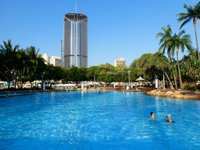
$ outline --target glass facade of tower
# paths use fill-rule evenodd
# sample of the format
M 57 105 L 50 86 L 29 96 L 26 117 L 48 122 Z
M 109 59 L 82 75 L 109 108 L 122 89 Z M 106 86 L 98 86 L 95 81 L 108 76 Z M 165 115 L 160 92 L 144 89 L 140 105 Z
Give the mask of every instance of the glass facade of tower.
M 88 20 L 86 15 L 78 13 L 69 13 L 65 15 L 64 20 L 64 67 L 67 68 L 71 68 L 72 66 L 81 67 L 87 67 L 88 65 Z

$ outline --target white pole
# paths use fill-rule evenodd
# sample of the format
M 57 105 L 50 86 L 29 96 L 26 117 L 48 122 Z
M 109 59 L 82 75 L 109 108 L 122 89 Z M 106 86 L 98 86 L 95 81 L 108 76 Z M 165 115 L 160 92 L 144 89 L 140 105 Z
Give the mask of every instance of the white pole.
M 130 71 L 128 71 L 129 79 L 129 88 L 130 86 Z

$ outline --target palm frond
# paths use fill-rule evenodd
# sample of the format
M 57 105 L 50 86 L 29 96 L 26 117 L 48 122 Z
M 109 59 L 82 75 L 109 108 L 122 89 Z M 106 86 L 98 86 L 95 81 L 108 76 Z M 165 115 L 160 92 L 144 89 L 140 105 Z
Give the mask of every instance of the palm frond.
M 186 24 L 191 21 L 192 18 L 190 17 L 184 21 L 183 22 L 180 27 L 180 29 Z
M 200 18 L 200 3 L 198 3 L 194 6 L 189 6 L 185 4 L 184 5 L 185 11 L 187 11 L 183 13 L 179 13 L 178 16 L 179 16 L 178 21 L 183 23 L 181 24 L 180 28 L 181 28 L 186 24 L 191 21 L 191 19 Z
M 184 33 L 185 35 L 185 30 L 181 30 L 178 34 L 177 36 L 180 38 Z
M 179 16 L 178 21 L 181 22 L 186 19 L 188 18 L 188 17 L 187 13 L 179 13 L 178 16 Z
M 159 32 L 156 36 L 156 38 L 163 37 L 164 35 L 164 34 L 160 32 L 160 34 Z

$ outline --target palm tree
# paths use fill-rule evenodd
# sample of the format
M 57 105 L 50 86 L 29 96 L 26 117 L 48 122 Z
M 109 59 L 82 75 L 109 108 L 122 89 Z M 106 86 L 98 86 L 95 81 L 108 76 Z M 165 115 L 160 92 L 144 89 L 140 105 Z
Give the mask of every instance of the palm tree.
M 8 83 L 8 89 L 10 85 L 10 83 L 14 78 L 17 72 L 16 71 L 18 61 L 17 63 L 17 61 L 16 54 L 19 49 L 19 46 L 17 45 L 13 47 L 11 40 L 8 40 L 3 42 L 3 45 L 0 45 L 0 50 L 1 56 L 0 67 L 2 71 L 1 73 L 5 79 Z
M 28 70 L 29 70 L 28 72 L 29 76 L 29 80 L 31 81 L 35 79 L 35 76 L 36 70 L 38 66 L 38 54 L 39 50 L 35 50 L 37 49 L 33 46 L 31 46 L 26 49 L 26 54 L 29 59 L 27 62 Z
M 178 16 L 179 16 L 178 21 L 183 23 L 181 24 L 180 28 L 181 28 L 186 24 L 192 20 L 193 22 L 195 35 L 196 43 L 196 47 L 198 55 L 198 58 L 200 62 L 200 57 L 198 43 L 198 39 L 196 26 L 197 24 L 197 20 L 200 19 L 200 2 L 198 3 L 194 6 L 189 6 L 185 4 L 184 7 L 186 10 L 186 12 L 184 13 L 179 13 Z
M 182 81 L 181 73 L 180 69 L 179 60 L 178 55 L 179 57 L 179 51 L 180 49 L 183 53 L 185 49 L 185 48 L 190 49 L 192 49 L 190 37 L 191 36 L 187 34 L 186 35 L 184 30 L 183 30 L 178 33 L 179 34 L 175 34 L 167 41 L 166 42 L 167 46 L 168 44 L 168 49 L 171 49 L 172 55 L 173 56 L 175 52 L 176 54 L 176 60 L 178 71 L 180 86 L 181 90 L 183 88 Z
M 167 53 L 167 55 L 171 64 L 172 68 L 174 68 L 172 56 L 172 52 L 169 46 L 167 41 L 169 41 L 171 39 L 172 35 L 172 30 L 170 26 L 170 25 L 165 26 L 167 27 L 163 27 L 161 28 L 163 32 L 158 33 L 156 37 L 159 38 L 160 38 L 159 46 L 160 44 L 159 52 L 164 54 Z M 177 83 L 176 70 L 172 69 L 173 78 L 174 78 L 175 87 L 177 90 Z
M 172 34 L 172 30 L 170 26 L 170 25 L 165 26 L 167 27 L 163 27 L 161 28 L 163 32 L 159 32 L 156 37 L 156 38 L 160 38 L 159 46 L 160 45 L 161 45 L 159 49 L 159 52 L 165 53 L 166 48 L 168 51 L 167 52 L 169 58 L 171 58 L 171 54 L 170 50 L 168 50 L 168 46 L 166 44 L 166 40 L 167 42 L 170 38 L 171 39 Z
M 172 31 L 170 27 L 171 26 L 168 26 L 161 29 L 165 32 L 163 33 L 159 33 L 158 32 L 157 37 L 161 37 L 160 41 L 160 45 L 161 45 L 159 49 L 160 52 L 165 53 L 166 48 L 167 49 L 167 53 L 170 60 L 172 63 L 172 58 L 174 55 L 175 52 L 176 54 L 176 64 L 178 69 L 178 73 L 180 85 L 181 90 L 183 88 L 182 83 L 181 70 L 180 72 L 179 59 L 178 57 L 180 48 L 183 53 L 185 49 L 185 48 L 190 49 L 192 48 L 191 44 L 190 35 L 187 34 L 186 35 L 184 30 L 181 31 L 177 34 L 172 35 Z M 175 75 L 174 72 L 173 74 Z

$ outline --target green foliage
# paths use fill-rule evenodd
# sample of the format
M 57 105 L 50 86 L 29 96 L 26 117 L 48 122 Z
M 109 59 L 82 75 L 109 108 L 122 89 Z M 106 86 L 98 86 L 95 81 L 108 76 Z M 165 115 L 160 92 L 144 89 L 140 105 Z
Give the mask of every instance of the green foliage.
M 132 81 L 134 81 L 140 76 L 144 77 L 147 80 L 152 82 L 155 78 L 162 79 L 163 71 L 169 72 L 168 71 L 169 67 L 170 67 L 169 63 L 167 59 L 164 55 L 159 53 L 154 53 L 156 54 L 145 54 L 143 55 L 138 59 L 134 61 L 133 62 L 130 66 L 131 73 L 131 77 Z
M 87 80 L 86 73 L 86 68 L 78 68 L 74 66 L 66 71 L 66 75 L 64 79 L 64 82 L 71 81 L 73 81 L 78 82 Z
M 183 23 L 181 24 L 180 28 L 181 28 L 186 24 L 190 22 L 192 20 L 193 22 L 195 35 L 196 45 L 196 49 L 199 61 L 200 61 L 200 56 L 199 52 L 198 39 L 196 26 L 197 24 L 197 20 L 200 19 L 200 2 L 197 3 L 197 4 L 193 6 L 189 6 L 185 4 L 184 7 L 186 11 L 187 12 L 181 13 L 179 13 L 178 16 L 179 16 L 178 21 Z
M 22 82 L 37 80 L 37 79 L 41 80 L 44 76 L 45 75 L 47 77 L 49 70 L 48 65 L 46 65 L 43 58 L 38 55 L 38 50 L 36 51 L 35 47 L 31 46 L 25 50 L 23 49 L 19 49 L 19 46 L 17 45 L 13 47 L 10 39 L 9 41 L 3 42 L 3 45 L 0 45 L 0 79 L 3 80 L 7 81 L 9 84 L 12 80 L 13 81 L 17 84 L 17 82 L 24 83 Z
M 182 79 L 181 72 L 180 68 L 178 54 L 179 56 L 179 51 L 184 52 L 185 49 L 191 50 L 192 48 L 191 44 L 190 35 L 187 34 L 186 35 L 184 30 L 181 31 L 177 34 L 172 35 L 172 31 L 170 26 L 166 26 L 168 27 L 163 27 L 162 30 L 163 32 L 157 34 L 157 37 L 160 37 L 160 45 L 159 52 L 162 52 L 164 55 L 166 48 L 167 50 L 167 54 L 172 65 L 173 67 L 173 62 L 172 62 L 174 55 L 175 54 L 176 54 L 176 58 L 177 70 L 175 69 L 174 68 L 173 75 L 175 77 L 175 74 L 178 70 L 179 81 L 180 86 L 181 90 L 183 88 L 182 83 Z M 176 81 L 175 82 L 176 84 Z M 177 88 L 177 85 L 176 86 Z
M 197 4 L 193 6 L 189 6 L 185 4 L 184 7 L 186 11 L 187 12 L 181 13 L 179 13 L 178 16 L 179 16 L 178 21 L 183 23 L 181 25 L 180 28 L 181 28 L 186 24 L 192 20 L 194 25 L 195 24 L 197 23 L 197 19 L 199 19 L 200 17 L 200 2 L 198 3 Z
M 141 76 L 147 79 L 149 79 L 151 75 L 145 73 L 146 70 L 149 69 L 153 62 L 152 63 L 152 58 L 153 54 L 146 54 L 142 55 L 138 60 L 137 58 L 130 66 L 131 75 L 131 79 L 135 81 L 139 76 Z
M 187 82 L 194 82 L 198 80 L 200 80 L 200 61 L 198 59 L 197 52 L 195 50 L 191 49 L 188 56 L 184 56 L 184 57 L 181 61 L 181 67 L 180 65 L 183 75 L 183 79 Z
M 99 66 L 94 66 L 87 68 L 87 71 L 86 76 L 87 80 L 92 80 L 90 81 L 96 80 L 99 73 Z
M 195 82 L 200 79 L 200 61 L 198 61 L 198 54 L 195 50 L 191 48 L 191 43 L 189 35 L 185 35 L 185 32 L 183 31 L 177 34 L 172 35 L 172 31 L 169 25 L 168 27 L 162 28 L 163 32 L 160 33 L 156 36 L 160 38 L 160 51 L 154 54 L 144 54 L 139 58 L 133 61 L 129 68 L 125 66 L 119 66 L 115 67 L 110 64 L 102 64 L 98 66 L 92 66 L 88 68 L 78 68 L 74 66 L 70 69 L 66 69 L 61 67 L 56 67 L 50 64 L 46 64 L 43 58 L 39 54 L 35 47 L 31 46 L 26 49 L 20 49 L 18 45 L 13 46 L 10 40 L 7 41 L 0 45 L 0 79 L 10 82 L 13 81 L 21 83 L 28 81 L 41 80 L 61 80 L 64 82 L 73 81 L 78 82 L 87 80 L 96 81 L 101 81 L 109 83 L 114 82 L 128 82 L 128 72 L 130 69 L 130 75 L 131 81 L 135 81 L 140 75 L 147 80 L 153 82 L 156 76 L 160 80 L 162 80 L 164 74 L 168 79 L 168 86 L 175 76 L 177 76 L 177 70 L 175 61 L 174 56 L 175 53 L 178 54 L 178 50 L 183 50 L 187 48 L 189 54 L 181 60 L 176 59 L 176 62 L 180 63 L 180 67 L 184 82 Z M 163 55 L 167 52 L 168 58 Z
M 98 67 L 98 71 L 97 80 L 99 81 L 112 82 L 114 79 L 115 70 L 114 66 L 113 66 L 109 64 L 102 64 Z

